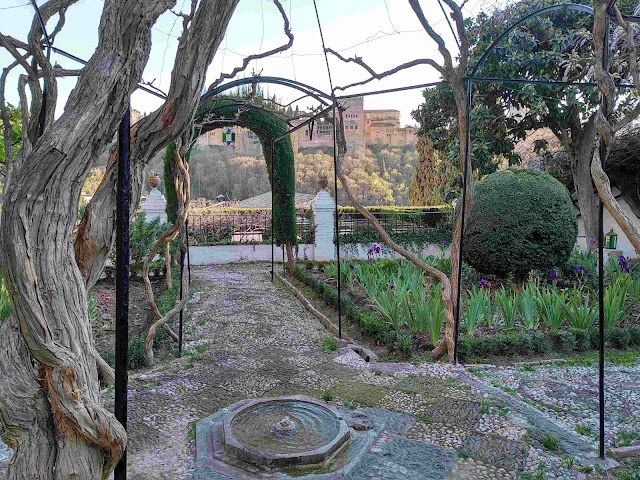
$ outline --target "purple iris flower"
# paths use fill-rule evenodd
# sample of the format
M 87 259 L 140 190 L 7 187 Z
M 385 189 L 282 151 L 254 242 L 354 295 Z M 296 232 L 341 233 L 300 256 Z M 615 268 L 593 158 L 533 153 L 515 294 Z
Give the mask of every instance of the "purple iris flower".
M 624 255 L 620 255 L 618 259 L 618 262 L 620 267 L 624 272 L 629 273 L 630 273 L 630 268 L 626 258 L 625 259 Z
M 550 271 L 550 278 L 553 280 L 558 280 L 559 278 L 559 273 L 558 269 L 554 268 L 553 267 Z
M 389 285 L 390 290 L 394 291 L 393 290 L 395 289 L 395 285 L 393 283 Z
M 590 238 L 589 236 L 589 243 L 590 245 L 594 245 L 596 242 L 596 241 L 595 237 L 591 236 Z
M 584 266 L 582 265 L 578 265 L 573 267 L 573 273 L 575 277 L 578 277 L 580 273 L 584 270 Z
M 443 247 L 443 248 L 447 246 L 448 242 L 446 240 L 442 240 L 439 242 L 441 247 Z
M 485 289 L 489 289 L 490 287 L 490 286 L 489 282 L 485 279 L 481 279 L 479 283 L 480 287 L 481 288 Z
M 587 278 L 589 279 L 593 278 L 593 274 L 588 272 L 587 274 Z
M 379 245 L 375 244 L 374 243 L 373 249 L 374 247 L 374 251 L 376 254 L 380 254 L 381 252 L 381 247 Z

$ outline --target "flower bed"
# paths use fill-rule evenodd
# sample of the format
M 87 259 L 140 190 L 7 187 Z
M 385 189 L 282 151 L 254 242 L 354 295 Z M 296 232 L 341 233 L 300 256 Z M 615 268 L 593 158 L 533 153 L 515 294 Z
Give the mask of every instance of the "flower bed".
M 545 356 L 584 351 L 598 347 L 598 331 L 597 286 L 594 290 L 590 266 L 567 266 L 563 269 L 554 269 L 547 275 L 536 274 L 525 286 L 519 288 L 508 280 L 479 278 L 477 273 L 465 265 L 463 269 L 459 354 L 462 362 L 497 356 Z M 341 261 L 342 307 L 345 314 L 370 341 L 387 346 L 403 356 L 426 355 L 441 338 L 444 331 L 445 312 L 439 284 L 408 261 L 376 258 L 382 250 L 372 247 L 369 261 Z M 625 258 L 607 265 L 605 291 L 605 321 L 607 346 L 619 349 L 640 347 L 640 278 Z M 296 278 L 311 287 L 330 305 L 337 307 L 337 264 L 333 262 L 321 264 L 306 262 L 296 271 Z M 442 255 L 422 257 L 425 261 L 446 272 L 450 270 L 449 260 L 444 255 L 446 244 L 442 243 Z

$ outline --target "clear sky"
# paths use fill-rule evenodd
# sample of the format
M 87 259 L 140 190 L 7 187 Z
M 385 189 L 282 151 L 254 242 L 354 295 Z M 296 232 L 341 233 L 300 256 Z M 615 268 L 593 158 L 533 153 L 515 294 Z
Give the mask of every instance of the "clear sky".
M 442 61 L 433 43 L 423 30 L 406 0 L 316 0 L 326 44 L 346 57 L 360 56 L 376 71 L 381 72 L 413 59 L 430 57 Z M 329 81 L 312 0 L 281 0 L 289 16 L 295 40 L 293 48 L 275 56 L 253 62 L 249 68 L 238 76 L 250 76 L 253 70 L 264 75 L 285 77 L 311 85 L 330 93 Z M 207 73 L 207 86 L 223 72 L 227 73 L 240 64 L 246 55 L 270 49 L 287 41 L 281 17 L 272 0 L 241 0 L 232 18 L 226 35 Z M 81 58 L 89 59 L 97 44 L 97 30 L 104 0 L 81 0 L 69 10 L 65 27 L 55 40 L 55 45 Z M 166 92 L 183 22 L 172 13 L 165 13 L 154 26 L 152 52 L 143 77 Z M 0 31 L 25 41 L 33 18 L 33 10 L 26 0 L 0 0 Z M 438 81 L 438 73 L 428 66 L 417 66 L 387 79 L 351 89 L 347 94 Z M 373 96 L 365 98 L 365 108 L 394 108 L 400 110 L 402 124 L 414 124 L 409 114 L 421 102 L 421 89 L 406 92 Z M 356 64 L 347 64 L 329 56 L 334 86 L 339 86 L 366 79 L 369 74 Z M 457 51 L 437 0 L 422 0 L 421 5 L 429 20 L 452 47 L 453 51 Z M 132 96 L 132 107 L 143 112 L 152 111 L 160 105 L 160 100 L 139 90 Z M 275 94 L 286 103 L 300 96 L 299 92 L 283 87 L 265 86 L 270 94 Z M 58 112 L 64 108 L 64 101 L 75 84 L 74 79 L 63 79 L 59 81 L 60 98 Z M 15 87 L 17 78 L 15 73 L 6 87 L 7 100 L 15 105 L 18 101 Z M 470 0 L 465 10 L 467 15 L 482 9 L 488 0 Z M 67 68 L 78 68 L 77 63 L 55 54 L 52 60 Z M 13 61 L 4 50 L 0 48 L 0 68 Z M 301 109 L 314 106 L 313 100 L 305 99 L 298 104 Z M 189 8 L 190 0 L 177 0 L 176 8 Z M 50 32 L 58 19 L 54 17 L 47 26 Z M 45 0 L 37 0 L 40 6 Z

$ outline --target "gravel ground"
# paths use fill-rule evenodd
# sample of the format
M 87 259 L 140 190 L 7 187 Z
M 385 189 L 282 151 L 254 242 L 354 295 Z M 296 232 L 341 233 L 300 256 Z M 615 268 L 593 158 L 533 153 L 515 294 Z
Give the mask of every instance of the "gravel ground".
M 531 405 L 567 429 L 581 435 L 581 441 L 587 444 L 595 453 L 598 442 L 599 420 L 598 409 L 598 370 L 594 367 L 582 366 L 544 365 L 533 367 L 529 366 L 490 368 L 473 371 L 475 375 L 493 386 L 498 388 Z M 640 443 L 640 365 L 608 366 L 605 372 L 605 434 L 607 448 Z
M 330 352 L 323 343 L 330 335 L 302 305 L 282 287 L 271 283 L 267 264 L 242 264 L 193 268 L 194 294 L 185 317 L 185 356 L 136 373 L 130 378 L 128 467 L 130 479 L 188 479 L 196 466 L 193 423 L 245 398 L 299 394 L 328 399 L 345 408 L 383 409 L 409 414 L 411 420 L 403 432 L 383 432 L 377 445 L 366 452 L 371 456 L 371 467 L 361 479 L 352 472 L 349 480 L 412 479 L 416 474 L 415 460 L 405 453 L 419 442 L 428 459 L 429 451 L 444 452 L 450 467 L 443 467 L 433 478 L 488 480 L 537 478 L 563 480 L 581 478 L 563 448 L 577 438 L 591 450 L 595 444 L 591 437 L 579 435 L 574 429 L 577 424 L 594 429 L 594 369 L 556 366 L 483 369 L 477 378 L 464 369 L 443 363 L 418 365 L 394 363 L 369 365 L 348 348 Z M 637 412 L 640 372 L 637 367 L 611 367 L 607 374 L 611 417 L 608 428 L 613 433 L 625 428 L 637 428 L 638 418 L 626 418 Z M 561 443 L 559 452 L 543 448 L 540 436 L 551 431 Z M 102 392 L 106 406 L 113 407 L 113 392 Z M 5 453 L 0 442 L 0 470 Z

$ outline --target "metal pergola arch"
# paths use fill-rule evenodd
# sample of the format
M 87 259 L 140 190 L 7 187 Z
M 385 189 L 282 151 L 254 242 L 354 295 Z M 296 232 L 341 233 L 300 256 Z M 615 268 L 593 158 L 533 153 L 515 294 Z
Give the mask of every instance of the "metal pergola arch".
M 237 79 L 221 85 L 217 86 L 203 94 L 200 101 L 202 102 L 218 95 L 222 92 L 233 88 L 245 85 L 252 85 L 262 83 L 276 84 L 292 88 L 298 90 L 315 99 L 327 107 L 332 99 L 331 95 L 329 95 L 316 88 L 300 82 L 281 77 L 265 76 L 253 76 L 248 78 Z
M 595 10 L 589 6 L 571 3 L 563 3 L 542 8 L 527 15 L 510 26 L 488 47 L 465 80 L 467 88 L 467 111 L 465 120 L 467 131 L 467 140 L 463 165 L 463 182 L 461 222 L 461 234 L 458 264 L 458 285 L 456 303 L 454 355 L 454 363 L 457 363 L 457 356 L 460 313 L 460 296 L 462 259 L 466 205 L 466 170 L 470 152 L 471 133 L 470 131 L 473 88 L 474 83 L 497 83 L 501 84 L 516 83 L 538 85 L 553 85 L 598 87 L 597 83 L 591 82 L 569 82 L 549 80 L 518 79 L 477 77 L 476 74 L 500 43 L 515 30 L 530 20 L 550 12 L 566 9 L 588 14 L 593 16 Z M 598 257 L 599 309 L 599 363 L 598 367 L 599 379 L 599 441 L 598 456 L 602 461 L 605 457 L 605 412 L 604 379 L 604 292 L 603 279 L 604 275 L 603 230 L 603 202 L 599 198 Z M 611 11 L 617 0 L 611 0 L 606 22 L 605 53 L 603 60 L 604 71 L 609 71 L 609 38 L 611 17 L 615 18 Z M 631 15 L 623 15 L 623 19 L 636 23 L 640 22 L 640 17 Z M 635 88 L 634 85 L 619 83 L 617 88 Z M 604 168 L 604 155 L 600 156 L 603 170 Z M 604 146 L 600 138 L 600 145 L 601 153 Z M 606 101 L 602 96 L 602 102 Z
M 289 130 L 284 134 L 276 138 L 271 138 L 271 148 L 270 169 L 272 196 L 271 229 L 271 276 L 273 282 L 275 277 L 275 216 L 273 206 L 275 202 L 275 191 L 273 187 L 274 179 L 275 147 L 276 142 L 289 135 L 291 132 L 303 127 L 315 119 L 326 114 L 326 109 L 320 112 L 298 126 Z M 204 129 L 204 124 L 199 125 L 198 133 L 193 136 L 199 136 L 208 131 L 227 125 L 237 125 L 255 131 L 255 126 L 251 125 L 239 118 L 219 117 L 205 123 L 208 127 Z M 277 77 L 252 77 L 252 78 L 236 80 L 220 86 L 217 90 L 218 94 L 223 91 L 242 85 L 259 83 L 265 78 L 267 83 L 275 83 L 283 85 L 289 82 L 287 79 Z M 214 106 L 198 114 L 193 120 L 203 120 L 205 116 L 213 111 L 232 108 L 266 110 L 260 106 L 247 103 L 236 102 L 223 105 Z M 209 92 L 208 92 L 199 99 L 201 105 L 216 98 Z M 309 87 L 303 84 L 300 88 L 296 87 L 291 87 L 304 91 L 308 91 Z M 284 267 L 284 245 L 283 247 L 283 269 Z M 196 141 L 192 138 L 192 144 Z M 291 81 L 292 84 L 298 83 Z

